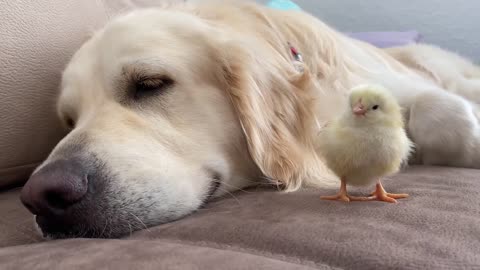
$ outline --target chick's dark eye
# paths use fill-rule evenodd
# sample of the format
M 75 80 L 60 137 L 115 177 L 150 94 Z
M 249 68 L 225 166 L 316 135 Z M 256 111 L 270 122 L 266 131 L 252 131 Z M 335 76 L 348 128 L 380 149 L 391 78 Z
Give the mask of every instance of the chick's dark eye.
M 134 83 L 133 96 L 136 100 L 156 94 L 161 92 L 172 86 L 174 82 L 171 78 L 165 77 L 161 77 L 159 78 L 150 78 L 142 79 L 138 80 Z
M 371 108 L 374 110 L 377 110 L 379 107 L 379 105 L 375 105 Z

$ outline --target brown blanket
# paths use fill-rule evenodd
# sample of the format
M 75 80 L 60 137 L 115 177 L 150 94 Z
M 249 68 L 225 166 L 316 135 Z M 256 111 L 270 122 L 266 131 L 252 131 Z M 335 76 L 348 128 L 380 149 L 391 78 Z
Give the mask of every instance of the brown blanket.
M 425 167 L 415 167 L 385 183 L 388 191 L 411 193 L 411 198 L 402 200 L 396 205 L 378 202 L 352 203 L 319 201 L 319 197 L 337 190 L 307 190 L 296 193 L 285 194 L 267 190 L 248 190 L 211 203 L 190 217 L 178 221 L 135 233 L 122 240 L 75 240 L 57 241 L 10 247 L 0 249 L 0 269 L 222 269 L 329 269 L 333 268 L 348 269 L 480 269 L 480 203 L 478 197 L 480 190 L 480 170 Z M 25 244 L 38 241 L 26 224 L 26 214 L 18 215 L 18 203 L 4 204 L 6 195 L 0 195 L 0 245 L 20 244 L 20 238 Z M 20 220 L 20 226 L 16 227 L 13 218 Z

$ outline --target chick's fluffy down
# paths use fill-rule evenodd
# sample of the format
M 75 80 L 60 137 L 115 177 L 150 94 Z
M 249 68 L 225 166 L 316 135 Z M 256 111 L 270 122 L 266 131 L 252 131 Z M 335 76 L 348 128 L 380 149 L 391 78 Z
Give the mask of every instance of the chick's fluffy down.
M 403 122 L 400 107 L 396 102 L 392 102 L 392 96 L 382 94 L 382 91 L 374 91 L 361 89 L 365 94 L 369 95 L 373 93 L 385 100 L 384 104 L 388 104 L 389 108 L 383 112 L 383 116 L 375 117 L 367 115 L 364 119 L 352 115 L 351 110 L 346 110 L 343 116 L 328 124 L 320 134 L 320 143 L 321 151 L 327 164 L 334 173 L 339 177 L 345 179 L 348 184 L 353 185 L 365 185 L 374 182 L 383 176 L 395 173 L 399 170 L 401 165 L 407 160 L 413 146 L 412 142 L 408 138 L 403 127 Z M 355 92 L 353 96 L 362 96 Z M 395 109 L 390 106 L 397 106 Z M 363 100 L 368 99 L 364 97 Z M 370 117 L 374 119 L 367 119 Z

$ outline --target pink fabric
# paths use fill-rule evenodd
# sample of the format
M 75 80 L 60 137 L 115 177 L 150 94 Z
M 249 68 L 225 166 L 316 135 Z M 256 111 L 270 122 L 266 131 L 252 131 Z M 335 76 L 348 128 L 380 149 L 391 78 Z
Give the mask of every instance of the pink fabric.
M 393 31 L 391 32 L 367 32 L 345 33 L 351 37 L 369 43 L 380 48 L 392 47 L 406 45 L 420 42 L 422 38 L 420 34 L 416 31 L 395 32 Z

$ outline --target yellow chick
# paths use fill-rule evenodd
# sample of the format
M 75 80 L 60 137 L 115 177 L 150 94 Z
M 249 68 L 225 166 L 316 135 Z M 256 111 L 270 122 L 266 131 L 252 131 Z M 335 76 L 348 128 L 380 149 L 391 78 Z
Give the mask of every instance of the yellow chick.
M 383 187 L 380 178 L 398 172 L 402 163 L 407 160 L 413 148 L 413 144 L 406 135 L 401 108 L 392 95 L 385 89 L 380 86 L 370 85 L 363 85 L 352 89 L 349 99 L 349 108 L 337 119 L 329 123 L 320 134 L 320 146 L 326 162 L 329 167 L 341 180 L 341 188 L 337 195 L 320 197 L 325 200 L 356 201 L 367 201 L 376 200 L 395 203 L 397 199 L 409 197 L 407 194 L 395 194 L 387 193 Z M 360 197 L 348 196 L 346 184 L 357 186 L 366 185 L 377 182 L 375 191 L 368 197 Z

